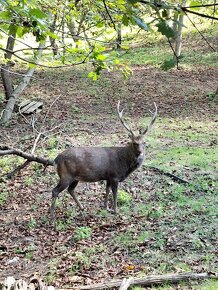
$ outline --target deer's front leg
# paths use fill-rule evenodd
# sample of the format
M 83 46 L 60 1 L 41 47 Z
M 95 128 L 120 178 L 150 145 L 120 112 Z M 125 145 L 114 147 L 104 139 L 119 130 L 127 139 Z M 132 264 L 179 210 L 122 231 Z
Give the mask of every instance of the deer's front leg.
M 117 212 L 117 197 L 118 185 L 118 181 L 114 180 L 112 181 L 111 182 L 111 187 L 113 194 L 113 213 L 116 214 Z
M 108 204 L 109 200 L 110 184 L 110 181 L 107 180 L 106 183 L 106 193 L 104 201 L 104 208 L 108 211 L 110 211 Z

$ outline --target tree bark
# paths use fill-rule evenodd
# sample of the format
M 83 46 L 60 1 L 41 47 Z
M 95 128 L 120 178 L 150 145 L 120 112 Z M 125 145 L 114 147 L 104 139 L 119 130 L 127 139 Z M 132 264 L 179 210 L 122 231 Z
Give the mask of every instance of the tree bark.
M 121 23 L 122 22 L 118 23 L 117 30 L 117 49 L 120 49 L 121 47 L 122 41 L 122 37 L 121 30 L 122 32 L 121 27 Z
M 56 56 L 58 53 L 58 45 L 56 43 L 56 39 L 50 36 L 49 37 L 50 41 L 52 50 L 53 52 L 53 56 Z M 54 19 L 52 23 L 50 31 L 53 33 L 55 32 L 56 25 L 57 19 L 57 14 L 55 14 Z
M 2 65 L 1 70 L 1 75 L 3 83 L 5 93 L 5 97 L 6 101 L 9 100 L 9 99 L 13 92 L 13 86 L 11 78 L 10 79 L 9 69 L 12 64 L 11 65 L 11 60 L 13 53 L 15 42 L 16 37 L 17 27 L 12 23 L 9 28 L 9 35 L 7 40 L 6 51 L 4 56 L 5 60 L 5 64 Z
M 2 115 L 1 122 L 4 124 L 8 122 L 12 115 L 14 108 L 15 105 L 18 98 L 27 86 L 28 85 L 35 70 L 35 67 L 30 67 L 25 76 L 24 76 L 22 81 L 10 95 L 6 106 L 4 110 Z M 41 55 L 44 44 L 40 44 L 38 49 L 38 53 L 36 53 L 34 59 L 37 64 Z
M 10 77 L 9 70 L 9 66 L 10 68 L 9 64 L 3 64 L 1 68 L 1 76 L 4 88 L 5 96 L 5 100 L 8 101 L 10 97 L 13 93 L 13 85 Z
M 176 58 L 180 57 L 181 53 L 182 39 L 182 32 L 184 16 L 183 14 L 180 14 L 179 18 L 178 29 L 177 35 L 175 43 L 175 50 Z M 185 6 L 186 4 L 186 0 L 183 0 L 182 2 L 182 6 Z

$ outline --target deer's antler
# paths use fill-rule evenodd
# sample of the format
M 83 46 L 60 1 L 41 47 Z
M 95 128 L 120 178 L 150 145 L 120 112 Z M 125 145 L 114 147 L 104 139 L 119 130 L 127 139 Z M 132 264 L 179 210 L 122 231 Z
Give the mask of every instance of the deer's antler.
M 122 124 L 125 128 L 131 135 L 133 138 L 134 134 L 133 132 L 128 125 L 123 121 L 123 113 L 124 109 L 123 108 L 120 112 L 120 101 L 118 101 L 117 108 L 118 115 L 120 120 Z
M 151 110 L 152 118 L 150 124 L 149 123 L 145 129 L 141 129 L 140 131 L 140 135 L 144 135 L 150 130 L 156 119 L 157 115 L 157 107 L 155 102 L 154 101 L 155 112 L 152 113 Z

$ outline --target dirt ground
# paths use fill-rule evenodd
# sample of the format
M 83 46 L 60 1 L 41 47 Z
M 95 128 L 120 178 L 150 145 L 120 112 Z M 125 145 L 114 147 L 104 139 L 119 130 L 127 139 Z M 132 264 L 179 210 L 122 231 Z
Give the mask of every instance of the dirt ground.
M 124 252 L 110 242 L 112 236 L 130 226 L 136 229 L 143 223 L 151 227 L 156 227 L 152 220 L 143 220 L 143 217 L 132 215 L 131 221 L 121 213 L 117 216 L 110 215 L 105 218 L 95 212 L 102 204 L 102 193 L 105 189 L 101 184 L 85 185 L 85 194 L 80 195 L 83 204 L 86 204 L 86 212 L 82 215 L 74 209 L 74 216 L 70 218 L 71 223 L 65 226 L 69 218 L 65 210 L 69 205 L 69 199 L 65 196 L 60 207 L 57 212 L 58 223 L 55 227 L 48 222 L 47 213 L 51 198 L 51 190 L 55 183 L 55 177 L 54 168 L 48 168 L 44 174 L 37 166 L 31 165 L 9 181 L 2 178 L 2 187 L 9 192 L 6 200 L 0 207 L 0 279 L 12 275 L 18 278 L 27 278 L 35 272 L 47 277 L 48 283 L 61 287 L 94 283 L 121 277 L 139 272 L 142 268 L 145 272 L 155 274 L 154 270 L 148 268 L 144 269 L 140 262 L 136 266 L 127 268 L 130 263 L 128 251 Z M 39 130 L 42 123 L 44 132 L 56 128 L 51 134 L 59 133 L 59 148 L 65 145 L 82 145 L 87 142 L 87 145 L 100 145 L 116 135 L 115 141 L 122 144 L 127 134 L 120 125 L 116 115 L 116 105 L 118 100 L 125 104 L 127 119 L 132 121 L 136 125 L 138 120 L 146 114 L 152 107 L 152 103 L 156 101 L 160 118 L 170 119 L 216 120 L 218 111 L 217 103 L 210 100 L 210 94 L 216 91 L 218 70 L 214 68 L 204 68 L 200 67 L 194 70 L 176 70 L 165 72 L 157 69 L 144 66 L 134 66 L 133 74 L 127 81 L 123 81 L 122 76 L 118 73 L 104 73 L 97 84 L 85 78 L 86 70 L 78 70 L 74 68 L 62 71 L 52 72 L 46 70 L 37 72 L 31 86 L 24 92 L 23 99 L 35 99 L 44 101 L 43 112 L 35 116 L 35 127 Z M 33 116 L 24 117 L 17 114 L 9 125 L 1 129 L 0 144 L 5 144 L 27 151 L 31 149 L 37 133 L 33 132 L 32 121 Z M 152 172 L 148 172 L 146 185 L 140 185 L 142 171 L 138 171 L 134 176 L 134 187 L 152 193 L 157 178 Z M 75 241 L 73 235 L 75 228 L 80 226 L 92 228 L 92 239 Z M 36 153 L 47 155 L 47 145 L 43 143 L 37 147 Z M 139 245 L 141 251 L 148 251 L 148 245 Z M 90 261 L 85 259 L 93 255 L 97 257 Z M 95 250 L 84 253 L 89 248 L 93 249 L 95 244 Z M 198 262 L 191 269 L 198 269 Z M 75 208 L 75 204 L 71 201 L 70 206 Z M 0 169 L 1 176 L 5 169 Z M 87 195 L 87 187 L 91 193 Z M 11 169 L 17 164 L 11 164 Z M 139 202 L 136 196 L 134 202 Z M 44 123 L 46 111 L 47 115 Z

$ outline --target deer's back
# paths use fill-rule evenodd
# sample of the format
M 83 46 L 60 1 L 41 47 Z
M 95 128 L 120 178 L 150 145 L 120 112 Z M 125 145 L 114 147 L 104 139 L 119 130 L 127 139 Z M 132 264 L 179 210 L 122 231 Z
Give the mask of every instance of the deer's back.
M 115 178 L 119 180 L 123 179 L 127 170 L 126 159 L 128 154 L 125 147 L 73 147 L 75 148 L 70 148 L 59 154 L 55 159 L 55 163 L 57 166 L 57 171 L 60 177 L 64 175 L 72 176 L 77 180 L 87 182 L 93 182 L 101 180 L 109 180 Z

